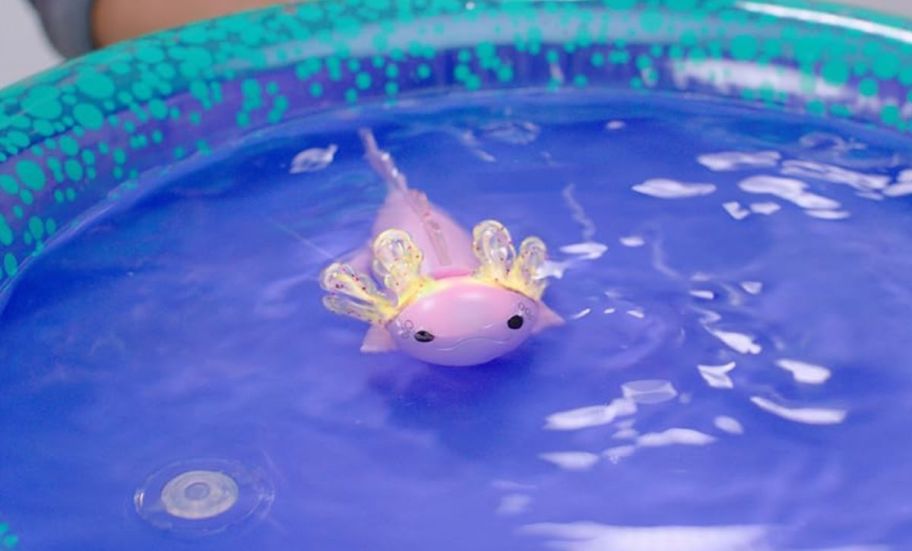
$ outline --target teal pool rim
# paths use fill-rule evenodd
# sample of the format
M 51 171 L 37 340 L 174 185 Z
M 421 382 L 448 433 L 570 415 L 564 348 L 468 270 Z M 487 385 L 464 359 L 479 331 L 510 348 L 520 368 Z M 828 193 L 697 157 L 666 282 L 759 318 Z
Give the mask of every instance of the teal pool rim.
M 719 97 L 773 109 L 846 119 L 904 134 L 912 133 L 912 22 L 866 10 L 792 0 L 559 0 L 494 2 L 486 0 L 335 0 L 273 7 L 203 22 L 121 43 L 72 61 L 0 91 L 0 296 L 9 289 L 17 276 L 37 256 L 99 209 L 139 195 L 164 173 L 230 147 L 258 131 L 328 109 L 377 102 L 394 105 L 404 98 L 458 90 L 471 93 L 533 88 L 556 92 L 578 88 L 690 94 Z
M 14 533 L 8 523 L 4 522 L 0 516 L 0 550 L 7 551 L 11 551 L 18 548 L 20 542 L 18 535 Z

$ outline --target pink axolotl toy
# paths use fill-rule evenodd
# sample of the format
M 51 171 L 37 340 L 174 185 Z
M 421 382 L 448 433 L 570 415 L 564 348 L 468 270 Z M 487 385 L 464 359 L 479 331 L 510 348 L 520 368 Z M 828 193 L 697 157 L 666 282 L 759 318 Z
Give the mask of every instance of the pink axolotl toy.
M 546 285 L 538 272 L 546 258 L 546 247 L 540 239 L 532 236 L 523 241 L 517 255 L 507 230 L 497 221 L 481 221 L 470 235 L 446 214 L 429 202 L 425 194 L 410 189 L 388 154 L 379 150 L 370 130 L 360 130 L 369 163 L 388 183 L 388 195 L 374 223 L 372 245 L 358 254 L 348 263 L 334 263 L 321 274 L 321 286 L 330 293 L 323 300 L 329 310 L 371 323 L 362 346 L 362 352 L 383 352 L 397 349 L 428 363 L 452 366 L 465 366 L 486 363 L 515 349 L 532 334 L 559 323 L 563 320 L 540 300 Z M 387 290 L 381 291 L 369 274 L 370 269 Z

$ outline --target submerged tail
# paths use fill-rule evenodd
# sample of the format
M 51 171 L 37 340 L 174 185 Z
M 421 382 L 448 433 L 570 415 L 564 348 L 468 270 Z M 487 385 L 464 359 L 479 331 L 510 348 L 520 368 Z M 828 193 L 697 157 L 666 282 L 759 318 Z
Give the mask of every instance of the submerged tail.
M 371 166 L 386 182 L 392 191 L 406 192 L 409 188 L 405 177 L 398 169 L 389 153 L 380 149 L 371 130 L 367 128 L 361 128 L 358 132 L 365 150 L 365 156 Z

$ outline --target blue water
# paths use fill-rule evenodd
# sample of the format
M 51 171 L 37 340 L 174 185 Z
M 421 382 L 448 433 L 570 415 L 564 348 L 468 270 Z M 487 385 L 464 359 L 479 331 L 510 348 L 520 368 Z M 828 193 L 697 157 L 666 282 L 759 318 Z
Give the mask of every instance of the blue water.
M 517 94 L 484 99 L 448 98 L 401 107 L 330 112 L 253 139 L 226 158 L 199 163 L 128 208 L 101 218 L 35 263 L 20 280 L 0 321 L 0 512 L 28 550 L 498 550 L 566 549 L 570 551 L 912 549 L 912 439 L 912 238 L 912 196 L 903 196 L 912 162 L 908 140 L 850 125 L 707 102 L 590 95 L 574 98 Z M 485 218 L 499 218 L 517 236 L 540 235 L 551 248 L 554 276 L 545 299 L 570 322 L 536 338 L 508 357 L 477 368 L 435 368 L 398 355 L 364 356 L 357 351 L 365 327 L 324 311 L 315 277 L 328 262 L 363 245 L 385 188 L 362 159 L 355 128 L 369 123 L 411 181 L 468 227 Z M 236 476 L 240 508 L 205 520 L 182 520 L 142 508 L 159 499 L 165 480 L 198 467 Z M 311 161 L 308 172 L 288 173 L 295 155 L 308 148 Z M 750 153 L 733 166 L 733 152 Z

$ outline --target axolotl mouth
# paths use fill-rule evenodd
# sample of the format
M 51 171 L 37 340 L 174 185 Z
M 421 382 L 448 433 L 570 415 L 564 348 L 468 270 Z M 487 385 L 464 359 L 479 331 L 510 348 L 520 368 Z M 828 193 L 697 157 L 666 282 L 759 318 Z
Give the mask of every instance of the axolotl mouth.
M 458 341 L 449 346 L 443 347 L 436 347 L 436 351 L 447 352 L 457 350 L 468 344 L 480 343 L 493 344 L 491 345 L 504 346 L 513 343 L 516 339 L 511 338 L 505 339 L 497 339 L 485 337 L 470 337 Z
M 449 343 L 439 343 L 443 346 L 415 350 L 415 356 L 438 365 L 453 366 L 479 365 L 484 364 L 504 355 L 518 347 L 525 339 L 516 337 L 501 339 L 482 336 L 473 336 Z

